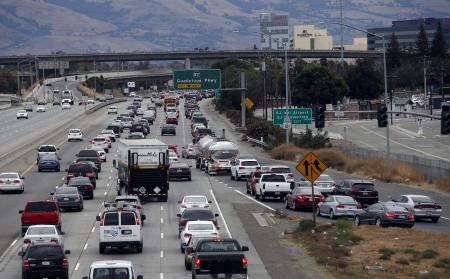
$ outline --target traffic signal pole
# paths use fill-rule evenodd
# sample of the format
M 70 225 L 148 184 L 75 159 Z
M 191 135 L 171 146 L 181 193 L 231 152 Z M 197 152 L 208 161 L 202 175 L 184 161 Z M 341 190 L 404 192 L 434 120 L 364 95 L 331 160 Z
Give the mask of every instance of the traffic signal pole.
M 390 180 L 391 175 L 391 171 L 392 167 L 390 151 L 390 130 L 389 123 L 386 127 L 386 147 L 387 155 L 386 153 L 387 167 L 387 176 Z M 385 101 L 389 100 L 388 99 L 387 78 L 387 73 L 386 52 L 386 48 L 384 35 L 380 36 L 378 36 L 382 38 L 383 45 L 383 49 L 384 79 L 384 89 Z

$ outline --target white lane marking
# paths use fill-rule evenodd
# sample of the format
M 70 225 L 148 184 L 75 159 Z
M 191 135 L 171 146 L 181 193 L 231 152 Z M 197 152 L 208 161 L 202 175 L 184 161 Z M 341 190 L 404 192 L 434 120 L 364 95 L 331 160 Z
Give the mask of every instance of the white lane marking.
M 93 226 L 91 232 L 92 234 L 95 230 L 95 226 Z
M 221 181 L 217 181 L 222 184 L 224 183 Z
M 164 233 L 161 233 L 161 239 L 165 238 L 164 237 Z
M 18 238 L 16 238 L 10 245 L 11 248 L 13 246 L 17 243 L 18 239 Z
M 230 186 L 227 187 L 230 189 L 232 189 L 232 187 Z
M 111 180 L 111 176 L 110 175 L 108 179 Z
M 163 258 L 164 256 L 163 250 L 161 250 L 160 253 L 160 257 Z
M 160 273 L 160 279 L 163 279 L 164 277 L 163 273 Z
M 112 173 L 113 171 L 111 168 L 110 172 Z
M 161 216 L 161 225 L 163 222 L 163 218 Z
M 105 197 L 107 195 L 107 191 L 105 191 L 104 194 Z
M 88 244 L 87 242 L 84 246 L 83 250 L 86 250 L 88 246 Z
M 224 183 L 224 186 L 228 186 L 228 184 L 226 183 Z
M 80 263 L 77 263 L 74 270 L 77 271 L 79 269 Z
M 240 191 L 235 189 L 234 191 L 239 194 L 252 201 L 257 203 L 262 206 L 272 211 L 276 211 L 275 209 L 263 203 L 258 201 L 253 198 L 248 196 Z
M 161 207 L 161 211 L 163 211 L 164 207 L 162 205 Z
M 223 222 L 228 235 L 228 237 L 232 237 L 229 229 L 222 212 L 220 207 L 214 194 L 213 190 L 211 188 L 210 192 L 216 205 L 219 212 L 221 218 Z
M 62 177 L 61 179 L 63 182 L 64 178 L 64 177 Z
M 110 185 L 108 182 L 106 186 L 109 187 Z

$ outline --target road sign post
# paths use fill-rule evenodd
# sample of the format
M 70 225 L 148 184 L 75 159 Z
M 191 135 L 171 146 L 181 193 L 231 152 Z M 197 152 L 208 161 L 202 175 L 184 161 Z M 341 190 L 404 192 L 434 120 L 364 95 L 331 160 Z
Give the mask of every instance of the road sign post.
M 288 119 L 290 119 L 291 124 L 304 124 L 308 125 L 312 123 L 311 119 L 312 117 L 312 109 L 310 108 L 292 108 L 288 110 Z M 285 123 L 286 115 L 286 109 L 274 109 L 273 116 L 273 124 L 276 125 L 282 125 Z
M 316 209 L 314 191 L 314 182 L 328 167 L 319 157 L 312 152 L 310 152 L 298 163 L 296 167 L 297 171 L 303 175 L 307 180 L 311 182 L 312 192 L 313 220 L 314 226 L 316 226 Z
M 177 70 L 173 71 L 173 78 L 174 88 L 180 90 L 199 89 L 197 90 L 206 89 L 221 89 L 221 73 L 219 69 L 196 69 L 194 70 Z

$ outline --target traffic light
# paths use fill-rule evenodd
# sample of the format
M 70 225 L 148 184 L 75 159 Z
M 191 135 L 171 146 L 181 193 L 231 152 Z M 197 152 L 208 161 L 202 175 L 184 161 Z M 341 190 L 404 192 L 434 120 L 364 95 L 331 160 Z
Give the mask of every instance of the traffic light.
M 380 128 L 387 127 L 388 125 L 388 119 L 387 108 L 386 104 L 379 104 L 377 110 L 377 115 L 378 127 Z
M 75 76 L 75 80 L 78 80 L 78 76 Z
M 319 105 L 315 107 L 315 128 L 320 129 L 321 129 L 325 127 L 325 115 L 326 107 L 323 105 Z
M 441 120 L 441 133 L 442 135 L 446 135 L 450 134 L 450 105 L 442 105 Z

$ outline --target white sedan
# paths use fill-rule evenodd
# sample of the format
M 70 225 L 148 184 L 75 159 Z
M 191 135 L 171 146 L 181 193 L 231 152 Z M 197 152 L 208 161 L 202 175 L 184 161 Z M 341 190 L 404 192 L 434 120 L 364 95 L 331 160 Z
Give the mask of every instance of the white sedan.
M 181 240 L 180 247 L 181 252 L 184 253 L 184 250 L 190 238 L 194 235 L 210 235 L 219 236 L 218 228 L 216 227 L 212 221 L 188 221 L 186 225 L 180 235 Z
M 96 146 L 92 145 L 91 148 L 92 149 L 96 151 L 97 151 L 98 154 L 100 159 L 102 162 L 106 162 L 106 153 L 102 147 L 98 146 Z
M 211 201 L 208 201 L 207 197 L 203 195 L 188 195 L 183 197 L 182 201 L 179 201 L 179 213 L 181 214 L 188 208 L 209 208 L 210 206 Z
M 179 160 L 178 156 L 175 152 L 171 151 L 169 151 L 169 164 L 176 162 L 179 162 Z
M 81 130 L 79 129 L 70 129 L 68 135 L 68 141 L 82 141 L 83 139 L 83 135 Z
M 62 110 L 66 110 L 66 109 L 70 110 L 71 108 L 71 107 L 70 103 L 63 103 L 61 107 L 62 107 Z
M 18 191 L 22 193 L 24 192 L 24 184 L 23 179 L 24 179 L 19 173 L 15 172 L 8 172 L 6 173 L 1 173 L 0 176 L 0 190 L 1 192 Z
M 116 114 L 118 113 L 118 109 L 117 106 L 112 106 L 108 107 L 107 113 L 110 114 Z
M 46 108 L 45 105 L 40 105 L 36 108 L 36 112 L 46 112 Z
M 24 110 L 19 110 L 21 111 L 18 111 L 16 115 L 17 119 L 23 118 L 28 119 L 28 112 Z
M 58 230 L 55 225 L 31 225 L 27 230 L 23 239 L 22 250 L 23 253 L 29 245 L 43 243 L 53 243 L 58 244 L 64 246 L 64 240 L 63 233 Z

